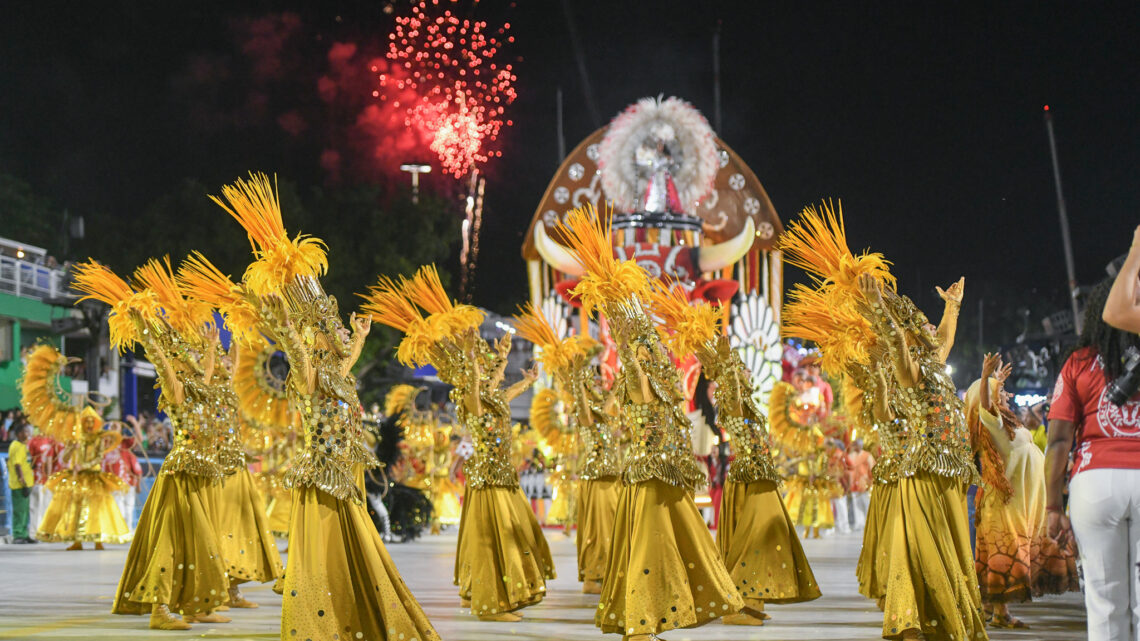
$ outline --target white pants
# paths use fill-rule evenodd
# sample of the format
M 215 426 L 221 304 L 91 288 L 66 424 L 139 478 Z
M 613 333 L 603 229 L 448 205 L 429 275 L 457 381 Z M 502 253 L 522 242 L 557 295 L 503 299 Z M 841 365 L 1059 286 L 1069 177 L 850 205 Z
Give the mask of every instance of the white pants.
M 28 528 L 29 536 L 35 537 L 39 527 L 45 515 L 52 498 L 52 492 L 46 488 L 43 484 L 37 484 L 32 487 L 29 499 L 29 517 Z
M 133 519 L 136 501 L 137 491 L 134 487 L 129 487 L 125 492 L 115 492 L 113 496 L 122 516 L 132 532 L 135 528 Z
M 850 533 L 851 531 L 847 499 L 847 494 L 831 500 L 833 508 L 835 523 L 835 528 L 837 533 Z
M 870 493 L 865 491 L 863 492 L 851 492 L 851 497 L 853 505 L 853 514 L 854 528 L 857 530 L 863 530 L 865 526 L 867 514 L 869 507 Z
M 1089 641 L 1123 641 L 1140 638 L 1129 630 L 1140 630 L 1140 582 L 1137 565 L 1140 560 L 1140 469 L 1094 469 L 1078 473 L 1071 482 L 1069 503 L 1070 517 L 1079 549 L 1085 583 L 1088 635 Z

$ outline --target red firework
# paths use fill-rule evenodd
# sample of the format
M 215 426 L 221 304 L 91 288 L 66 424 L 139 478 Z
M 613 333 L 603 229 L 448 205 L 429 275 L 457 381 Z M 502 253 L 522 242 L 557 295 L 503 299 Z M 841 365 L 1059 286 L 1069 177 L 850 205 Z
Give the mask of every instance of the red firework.
M 407 75 L 396 78 L 384 73 L 379 75 L 381 86 L 413 91 L 417 98 L 410 104 L 400 105 L 406 110 L 405 125 L 422 129 L 432 137 L 430 148 L 438 155 L 444 170 L 459 178 L 479 163 L 501 155 L 501 151 L 489 148 L 504 127 L 513 123 L 504 119 L 505 107 L 516 99 L 512 65 L 495 63 L 504 42 L 513 42 L 513 36 L 506 35 L 511 25 L 507 22 L 494 33 L 489 33 L 488 22 L 461 18 L 451 10 L 458 0 L 421 0 L 412 7 L 410 15 L 397 17 L 394 31 L 389 36 L 388 58 L 404 67 Z M 376 91 L 373 95 L 383 98 L 383 91 Z

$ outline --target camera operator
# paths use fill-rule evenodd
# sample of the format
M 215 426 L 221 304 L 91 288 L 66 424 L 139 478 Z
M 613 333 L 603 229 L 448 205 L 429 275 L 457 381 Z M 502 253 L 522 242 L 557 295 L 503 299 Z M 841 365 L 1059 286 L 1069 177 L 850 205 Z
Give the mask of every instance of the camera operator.
M 1103 311 L 1103 320 L 1112 327 L 1134 333 L 1140 333 L 1140 234 L 1140 226 L 1135 229 L 1131 247 L 1114 281 Z
M 1136 570 L 1140 555 L 1140 399 L 1135 389 L 1121 390 L 1122 384 L 1135 377 L 1126 374 L 1124 360 L 1127 349 L 1140 344 L 1140 336 L 1111 327 L 1103 319 L 1111 282 L 1106 280 L 1091 290 L 1085 311 L 1084 326 L 1077 344 L 1063 366 L 1055 386 L 1049 418 L 1046 458 L 1046 502 L 1048 534 L 1064 547 L 1075 533 L 1084 572 L 1088 633 L 1090 641 L 1129 639 L 1131 620 L 1140 620 L 1140 605 L 1133 602 L 1129 594 L 1140 594 L 1140 579 Z M 1064 512 L 1063 493 L 1067 481 L 1069 489 L 1069 517 Z M 1071 452 L 1074 456 L 1071 477 L 1066 480 L 1066 467 Z

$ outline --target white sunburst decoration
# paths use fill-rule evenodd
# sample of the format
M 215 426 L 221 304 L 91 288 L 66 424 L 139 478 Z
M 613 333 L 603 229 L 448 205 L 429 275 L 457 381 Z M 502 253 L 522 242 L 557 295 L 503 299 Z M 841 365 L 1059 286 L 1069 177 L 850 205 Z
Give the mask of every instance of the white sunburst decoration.
M 733 318 L 731 325 L 731 343 L 739 352 L 744 363 L 752 373 L 757 403 L 764 406 L 769 393 L 782 376 L 782 368 L 781 364 L 783 352 L 778 324 L 772 309 L 760 295 L 754 293 L 741 296 L 732 308 Z

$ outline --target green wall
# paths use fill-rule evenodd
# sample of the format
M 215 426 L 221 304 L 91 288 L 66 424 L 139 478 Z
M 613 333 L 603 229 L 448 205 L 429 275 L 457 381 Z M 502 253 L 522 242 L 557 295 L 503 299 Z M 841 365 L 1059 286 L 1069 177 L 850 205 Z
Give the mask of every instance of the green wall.
M 40 341 L 59 346 L 59 337 L 52 334 L 50 330 L 50 323 L 53 318 L 64 318 L 70 315 L 71 309 L 48 305 L 34 299 L 23 298 L 0 292 L 0 319 L 13 320 L 12 335 L 12 360 L 0 362 L 0 410 L 19 407 L 20 397 L 17 383 L 22 374 L 22 363 L 19 357 L 22 348 Z M 70 389 L 70 379 L 64 379 L 64 386 Z

